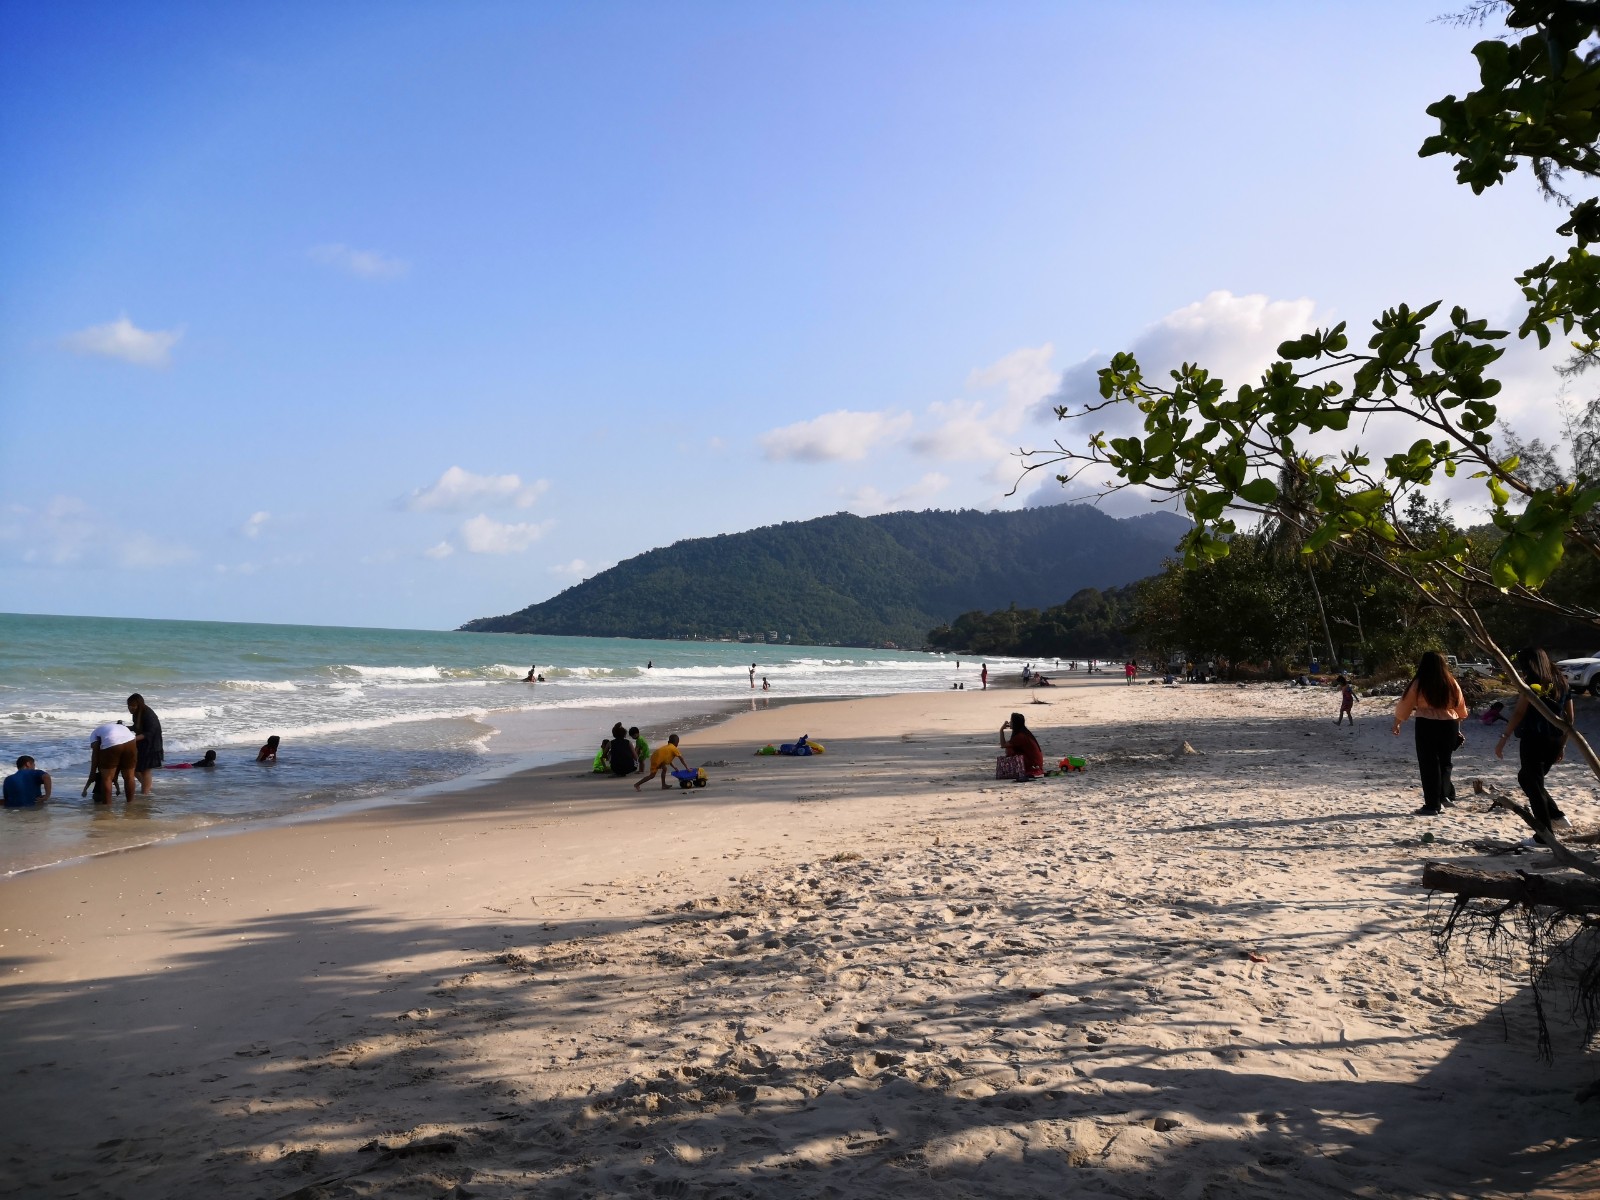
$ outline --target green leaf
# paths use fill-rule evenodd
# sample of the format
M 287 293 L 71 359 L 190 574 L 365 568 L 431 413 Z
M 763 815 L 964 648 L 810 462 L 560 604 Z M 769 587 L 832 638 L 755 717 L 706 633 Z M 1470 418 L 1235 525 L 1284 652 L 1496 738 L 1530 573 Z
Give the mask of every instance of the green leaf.
M 1279 497 L 1279 489 L 1273 481 L 1265 478 L 1257 478 L 1242 485 L 1238 490 L 1240 498 L 1253 505 L 1264 506 L 1272 504 Z

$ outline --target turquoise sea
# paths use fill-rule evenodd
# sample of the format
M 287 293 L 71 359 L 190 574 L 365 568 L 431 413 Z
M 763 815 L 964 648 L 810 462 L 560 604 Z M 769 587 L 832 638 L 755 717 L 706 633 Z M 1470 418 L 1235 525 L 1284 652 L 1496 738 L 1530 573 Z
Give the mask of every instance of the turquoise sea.
M 944 689 L 974 669 L 936 655 L 860 649 L 0 614 L 0 776 L 25 752 L 54 776 L 56 802 L 42 810 L 0 810 L 0 873 L 155 840 L 222 822 L 256 819 L 403 792 L 444 780 L 591 755 L 614 721 L 639 725 L 654 742 L 674 725 L 751 704 L 750 662 L 771 681 L 774 700 Z M 100 722 L 126 718 L 125 697 L 137 690 L 162 720 L 167 765 L 190 761 L 215 748 L 222 766 L 214 771 L 159 771 L 150 797 L 98 809 L 79 795 L 89 762 L 88 734 Z M 278 763 L 258 767 L 254 752 L 271 733 L 283 739 Z M 520 681 L 534 662 L 547 682 L 530 686 Z

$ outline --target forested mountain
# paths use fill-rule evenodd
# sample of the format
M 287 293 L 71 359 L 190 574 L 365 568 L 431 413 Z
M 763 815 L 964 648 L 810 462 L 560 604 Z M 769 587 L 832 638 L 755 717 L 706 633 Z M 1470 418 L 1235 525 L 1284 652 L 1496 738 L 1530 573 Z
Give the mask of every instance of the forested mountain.
M 1108 589 L 1157 572 L 1189 522 L 1163 511 L 1118 521 L 1087 505 L 1060 505 L 1005 512 L 949 511 L 903 512 L 865 518 L 846 513 L 709 538 L 687 540 L 631 558 L 543 602 L 506 616 L 475 619 L 460 627 L 466 631 L 653 638 L 760 636 L 772 631 L 797 643 L 922 646 L 929 630 L 968 610 L 1058 605 L 1085 587 Z

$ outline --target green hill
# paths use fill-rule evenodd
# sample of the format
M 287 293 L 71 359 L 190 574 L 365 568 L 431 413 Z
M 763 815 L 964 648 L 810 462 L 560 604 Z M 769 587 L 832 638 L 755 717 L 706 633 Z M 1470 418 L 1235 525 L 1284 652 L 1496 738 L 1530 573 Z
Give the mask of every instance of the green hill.
M 1156 573 L 1189 522 L 1166 511 L 1118 520 L 1086 505 L 1059 505 L 1005 512 L 945 511 L 903 512 L 864 518 L 847 513 L 708 538 L 690 539 L 631 558 L 545 601 L 508 615 L 476 619 L 460 627 L 465 631 L 649 638 L 728 637 L 772 631 L 797 643 L 922 646 L 928 630 L 972 609 L 1054 606 L 1085 587 L 1108 588 Z

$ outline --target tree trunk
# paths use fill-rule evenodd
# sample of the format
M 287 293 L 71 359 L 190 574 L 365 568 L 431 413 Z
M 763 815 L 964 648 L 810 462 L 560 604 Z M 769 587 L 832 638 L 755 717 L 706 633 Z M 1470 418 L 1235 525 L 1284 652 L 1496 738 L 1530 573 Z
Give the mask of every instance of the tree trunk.
M 1330 666 L 1337 668 L 1339 664 L 1331 635 L 1331 631 L 1323 602 L 1311 563 L 1308 558 L 1306 565 L 1308 576 L 1310 580 L 1329 654 Z
M 1422 882 L 1425 888 L 1475 897 L 1558 908 L 1570 912 L 1600 911 L 1600 880 L 1581 876 L 1540 874 L 1525 872 L 1492 872 L 1437 862 L 1424 863 Z

